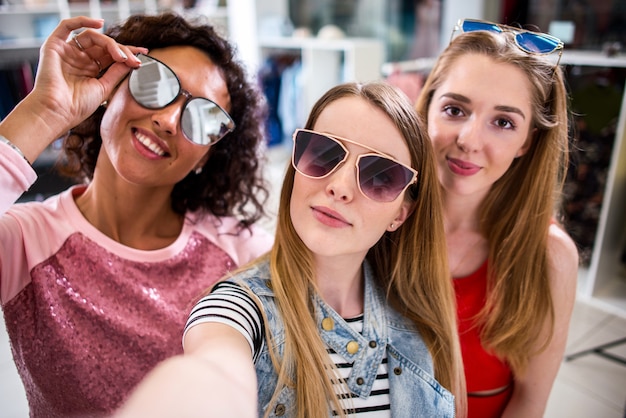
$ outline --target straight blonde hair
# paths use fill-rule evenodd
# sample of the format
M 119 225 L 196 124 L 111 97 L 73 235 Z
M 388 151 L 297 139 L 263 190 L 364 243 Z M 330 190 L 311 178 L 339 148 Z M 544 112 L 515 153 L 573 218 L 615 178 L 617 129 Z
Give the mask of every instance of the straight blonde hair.
M 337 86 L 328 91 L 314 106 L 306 124 L 306 129 L 312 129 L 321 113 L 330 103 L 345 97 L 359 97 L 384 111 L 399 129 L 410 150 L 412 166 L 419 172 L 418 183 L 407 190 L 405 198 L 413 203 L 413 211 L 400 228 L 393 232 L 386 232 L 367 255 L 379 284 L 385 289 L 388 303 L 415 324 L 429 349 L 434 362 L 435 378 L 456 396 L 457 416 L 465 416 L 465 383 L 457 331 L 455 300 L 448 272 L 441 200 L 433 151 L 423 123 L 417 116 L 410 103 L 392 87 L 380 81 L 363 85 L 350 83 Z M 311 254 L 293 228 L 289 210 L 295 172 L 289 165 L 283 184 L 279 205 L 276 239 L 270 255 L 271 284 L 285 327 L 285 348 L 281 359 L 268 341 L 278 376 L 278 384 L 270 405 L 276 401 L 277 393 L 285 386 L 294 387 L 296 394 L 297 416 L 311 418 L 327 417 L 331 406 L 341 416 L 345 415 L 332 385 L 334 366 L 330 360 L 314 319 L 312 295 L 315 290 L 315 269 Z
M 433 93 L 445 80 L 451 67 L 459 57 L 470 54 L 485 55 L 495 62 L 513 64 L 527 76 L 531 86 L 532 111 L 531 132 L 532 136 L 530 148 L 523 156 L 516 158 L 509 169 L 493 186 L 481 206 L 480 230 L 489 242 L 489 258 L 487 302 L 475 322 L 481 329 L 482 345 L 507 361 L 514 374 L 518 376 L 524 373 L 532 356 L 546 348 L 553 332 L 554 313 L 548 273 L 547 237 L 550 224 L 556 222 L 560 199 L 568 164 L 568 126 L 567 97 L 561 69 L 541 55 L 522 52 L 517 46 L 511 33 L 493 33 L 482 31 L 463 33 L 453 40 L 439 58 L 426 81 L 416 104 L 417 113 L 426 120 Z M 542 337 L 543 325 L 547 318 L 551 325 L 547 338 Z

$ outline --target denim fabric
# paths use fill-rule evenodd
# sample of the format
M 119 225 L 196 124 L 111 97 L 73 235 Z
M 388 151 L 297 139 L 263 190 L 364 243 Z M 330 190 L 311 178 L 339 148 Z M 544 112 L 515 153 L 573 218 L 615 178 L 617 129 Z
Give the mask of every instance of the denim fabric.
M 317 295 L 314 296 L 315 316 L 320 334 L 325 343 L 348 361 L 353 363 L 353 369 L 346 384 L 352 392 L 361 397 L 368 397 L 376 377 L 377 369 L 387 349 L 390 393 L 391 416 L 396 418 L 437 417 L 455 417 L 454 396 L 435 380 L 432 359 L 424 342 L 413 324 L 386 304 L 384 294 L 375 284 L 372 271 L 366 261 L 364 265 L 365 286 L 364 299 L 364 321 L 362 333 L 355 332 L 340 316 Z M 268 320 L 269 329 L 264 330 L 273 336 L 273 343 L 277 345 L 281 356 L 283 354 L 285 338 L 282 319 L 279 315 L 269 280 L 269 266 L 266 261 L 230 280 L 249 286 L 259 298 Z M 257 374 L 259 403 L 259 416 L 263 416 L 276 387 L 277 375 L 270 358 L 266 339 L 261 353 L 255 365 Z M 295 416 L 295 392 L 292 388 L 284 387 L 269 417 L 284 417 Z M 332 318 L 335 326 L 328 331 L 321 328 L 323 318 Z M 348 342 L 357 342 L 359 349 L 352 355 L 347 349 Z

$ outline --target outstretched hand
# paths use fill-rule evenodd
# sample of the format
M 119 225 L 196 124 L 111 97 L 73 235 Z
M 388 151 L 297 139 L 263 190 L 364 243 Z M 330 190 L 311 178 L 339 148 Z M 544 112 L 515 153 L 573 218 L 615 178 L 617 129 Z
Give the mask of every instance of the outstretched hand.
M 46 114 L 52 110 L 59 119 L 54 122 L 62 130 L 68 129 L 76 125 L 93 113 L 102 102 L 108 99 L 114 88 L 130 70 L 141 64 L 134 54 L 148 51 L 144 48 L 121 45 L 111 38 L 97 31 L 103 24 L 103 20 L 84 17 L 76 17 L 61 21 L 41 47 L 39 66 L 32 95 L 36 100 L 31 101 L 41 107 L 32 111 L 38 114 Z M 74 31 L 85 28 L 78 35 Z

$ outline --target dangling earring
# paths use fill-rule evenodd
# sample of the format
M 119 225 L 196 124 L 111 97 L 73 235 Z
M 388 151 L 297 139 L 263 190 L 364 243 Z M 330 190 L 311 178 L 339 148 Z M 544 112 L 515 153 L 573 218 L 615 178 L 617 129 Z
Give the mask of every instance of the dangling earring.
M 200 166 L 195 168 L 194 173 L 197 175 L 201 174 L 203 170 L 202 166 Z

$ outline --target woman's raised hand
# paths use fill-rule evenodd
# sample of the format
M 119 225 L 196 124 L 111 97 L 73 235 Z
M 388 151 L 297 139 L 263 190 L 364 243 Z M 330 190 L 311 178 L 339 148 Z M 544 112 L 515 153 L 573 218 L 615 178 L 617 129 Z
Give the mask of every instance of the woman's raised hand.
M 31 105 L 42 106 L 37 109 L 31 109 L 37 114 L 46 114 L 53 109 L 58 119 L 53 122 L 61 133 L 79 123 L 94 112 L 103 101 L 107 100 L 115 87 L 130 70 L 141 65 L 134 53 L 148 51 L 144 48 L 122 45 L 97 30 L 103 26 L 103 20 L 84 17 L 76 17 L 61 21 L 41 47 L 39 66 L 33 91 Z M 79 33 L 74 31 L 85 29 Z
M 0 122 L 0 134 L 10 140 L 24 155 L 28 161 L 34 161 L 49 144 L 92 114 L 100 104 L 109 98 L 118 84 L 131 69 L 141 65 L 135 54 L 139 52 L 146 53 L 146 48 L 122 45 L 98 31 L 103 25 L 103 20 L 84 17 L 76 17 L 61 21 L 41 47 L 37 74 L 33 90 Z M 80 33 L 74 32 L 83 29 Z

